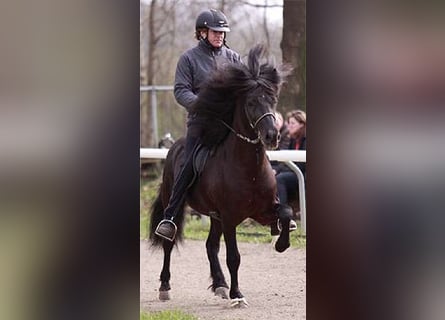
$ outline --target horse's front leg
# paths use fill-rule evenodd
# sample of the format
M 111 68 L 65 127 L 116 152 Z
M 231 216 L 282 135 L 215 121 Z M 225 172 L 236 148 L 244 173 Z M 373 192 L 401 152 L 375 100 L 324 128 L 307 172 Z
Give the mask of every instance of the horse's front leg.
M 211 222 L 209 234 L 206 243 L 207 254 L 210 265 L 211 276 L 213 280 L 212 285 L 212 290 L 216 296 L 220 296 L 224 299 L 228 299 L 228 286 L 225 280 L 224 274 L 223 274 L 219 260 L 218 255 L 220 247 L 220 240 L 222 233 L 222 229 L 221 222 L 212 218 L 211 217 Z
M 166 241 L 168 240 L 163 240 L 163 246 L 164 256 L 163 267 L 161 272 L 160 277 L 161 284 L 159 290 L 159 299 L 162 300 L 168 300 L 170 299 L 169 290 L 171 289 L 169 283 L 171 275 L 170 274 L 170 269 L 171 253 L 173 248 L 174 242 Z
M 231 300 L 231 307 L 243 307 L 248 305 L 244 297 L 240 291 L 238 285 L 238 271 L 240 264 L 240 256 L 237 245 L 236 236 L 236 226 L 224 226 L 224 238 L 226 246 L 226 261 L 231 277 L 230 293 L 229 293 Z

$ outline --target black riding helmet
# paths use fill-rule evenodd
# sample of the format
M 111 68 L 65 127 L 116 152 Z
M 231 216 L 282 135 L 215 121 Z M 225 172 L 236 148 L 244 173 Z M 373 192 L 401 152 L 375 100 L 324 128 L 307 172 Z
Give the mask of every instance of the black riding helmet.
M 225 15 L 221 11 L 213 9 L 209 9 L 211 10 L 206 10 L 201 12 L 197 17 L 195 29 L 206 28 L 213 29 L 211 30 L 218 31 L 229 32 L 230 30 L 228 21 Z

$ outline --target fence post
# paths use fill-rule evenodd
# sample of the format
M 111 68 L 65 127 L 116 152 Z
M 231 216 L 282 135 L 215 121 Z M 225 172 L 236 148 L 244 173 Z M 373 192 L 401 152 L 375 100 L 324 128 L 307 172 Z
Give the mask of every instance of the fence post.
M 157 94 L 156 90 L 151 90 L 151 116 L 152 118 L 153 130 L 154 146 L 157 146 L 158 141 L 159 143 L 158 129 L 157 110 Z

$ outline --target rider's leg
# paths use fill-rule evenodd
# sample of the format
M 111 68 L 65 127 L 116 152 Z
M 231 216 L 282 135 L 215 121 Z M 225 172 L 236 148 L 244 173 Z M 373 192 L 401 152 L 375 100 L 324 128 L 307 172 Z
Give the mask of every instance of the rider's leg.
M 185 153 L 185 160 L 181 170 L 177 177 L 176 177 L 168 205 L 164 212 L 164 219 L 158 225 L 155 231 L 156 234 L 170 241 L 174 240 L 176 234 L 177 228 L 173 220 L 182 208 L 184 203 L 186 192 L 192 181 L 194 176 L 193 167 L 193 155 L 196 149 L 200 144 L 199 131 L 189 127 L 187 134 Z
M 190 152 L 186 152 L 187 156 L 178 175 L 175 180 L 174 184 L 167 208 L 165 209 L 164 214 L 165 218 L 169 219 L 173 219 L 176 215 L 179 208 L 178 205 L 184 200 L 186 191 L 194 176 L 193 167 L 193 154 L 195 149 L 198 145 L 197 140 L 193 139 L 189 139 L 196 143 L 191 143 L 192 147 Z

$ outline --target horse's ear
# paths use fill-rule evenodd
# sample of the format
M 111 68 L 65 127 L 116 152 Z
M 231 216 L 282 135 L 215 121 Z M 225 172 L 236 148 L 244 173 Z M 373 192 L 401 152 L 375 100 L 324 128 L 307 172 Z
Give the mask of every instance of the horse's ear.
M 258 44 L 251 49 L 250 50 L 248 56 L 248 68 L 254 78 L 258 78 L 260 74 L 260 58 L 266 55 L 267 50 L 265 46 L 261 44 Z

